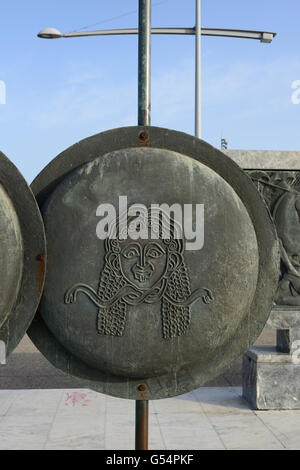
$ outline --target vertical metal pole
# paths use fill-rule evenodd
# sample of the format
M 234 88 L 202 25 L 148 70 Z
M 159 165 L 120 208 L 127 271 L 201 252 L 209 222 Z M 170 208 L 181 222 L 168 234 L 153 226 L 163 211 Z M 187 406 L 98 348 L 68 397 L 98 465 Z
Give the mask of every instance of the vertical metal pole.
M 136 400 L 136 416 L 135 439 L 135 450 L 148 450 L 148 424 L 149 408 L 149 404 L 148 400 Z
M 151 0 L 139 0 L 139 25 L 138 54 L 138 125 L 145 126 L 150 125 L 150 66 L 151 44 Z
M 196 15 L 195 38 L 195 137 L 201 138 L 202 134 L 202 130 L 201 95 L 202 82 L 201 77 L 201 0 L 196 0 Z
M 151 0 L 139 0 L 139 27 L 138 50 L 138 125 L 145 126 L 149 126 L 151 121 L 150 118 L 150 110 L 151 106 L 150 101 L 150 76 L 151 36 Z M 149 405 L 148 400 L 137 400 L 136 403 L 135 428 L 135 450 L 148 450 L 148 427 Z M 139 389 L 141 393 L 144 391 L 144 387 L 142 384 Z

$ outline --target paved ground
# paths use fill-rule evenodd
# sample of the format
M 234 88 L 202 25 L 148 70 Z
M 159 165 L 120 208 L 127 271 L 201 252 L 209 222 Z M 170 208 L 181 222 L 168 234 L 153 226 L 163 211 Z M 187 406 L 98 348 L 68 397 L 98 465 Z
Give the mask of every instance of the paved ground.
M 0 366 L 0 390 L 32 389 L 82 388 L 83 384 L 67 377 L 51 365 L 34 346 L 26 334 L 25 336 L 8 360 L 6 366 Z M 220 387 L 233 386 L 241 386 L 242 382 L 242 360 L 240 358 L 223 374 L 205 386 L 216 386 Z M 275 344 L 275 332 L 266 330 L 261 335 L 256 344 Z
M 0 450 L 28 449 L 32 450 L 53 449 L 100 449 L 113 450 L 134 449 L 134 402 L 110 397 L 85 389 L 57 389 L 53 390 L 0 390 Z M 241 387 L 222 387 L 216 388 L 204 387 L 179 397 L 150 402 L 149 450 L 220 449 L 300 449 L 300 411 L 252 411 L 241 397 Z
M 0 366 L 0 449 L 104 449 L 111 450 L 134 449 L 134 401 L 109 397 L 83 388 L 81 384 L 65 376 L 54 368 L 39 352 L 26 335 L 18 347 L 10 357 L 6 366 Z M 182 396 L 150 402 L 150 417 L 149 448 L 166 450 L 207 449 L 300 449 L 300 411 L 252 411 L 241 396 L 241 359 L 239 359 L 222 375 L 206 386 Z M 265 331 L 255 344 L 275 344 L 275 332 Z

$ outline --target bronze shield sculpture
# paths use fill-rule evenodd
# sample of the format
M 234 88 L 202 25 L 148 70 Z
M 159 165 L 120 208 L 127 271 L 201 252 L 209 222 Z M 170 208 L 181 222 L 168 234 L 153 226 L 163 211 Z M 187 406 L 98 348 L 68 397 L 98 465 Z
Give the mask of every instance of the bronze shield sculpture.
M 12 163 L 4 154 L 0 151 L 0 256 L 1 260 L 0 275 L 0 356 L 1 362 L 5 362 L 5 356 L 9 356 L 26 332 L 32 320 L 38 305 L 42 292 L 45 272 L 46 254 L 46 244 L 43 223 L 39 209 L 31 190 L 23 177 Z
M 260 333 L 271 311 L 279 274 L 279 250 L 274 228 L 267 210 L 251 179 L 225 155 L 208 144 L 192 136 L 167 129 L 139 126 L 112 130 L 90 137 L 69 148 L 50 163 L 35 180 L 32 186 L 43 216 L 47 238 L 49 255 L 45 287 L 38 313 L 29 331 L 29 335 L 39 349 L 56 367 L 77 378 L 88 387 L 115 396 L 134 399 L 155 399 L 177 395 L 198 387 L 224 371 L 232 361 L 248 349 Z M 105 239 L 98 235 L 105 226 L 104 217 L 109 219 L 110 236 Z M 113 222 L 105 212 L 105 208 L 116 216 Z M 195 213 L 202 217 L 198 225 Z M 137 231 L 145 236 L 136 237 Z

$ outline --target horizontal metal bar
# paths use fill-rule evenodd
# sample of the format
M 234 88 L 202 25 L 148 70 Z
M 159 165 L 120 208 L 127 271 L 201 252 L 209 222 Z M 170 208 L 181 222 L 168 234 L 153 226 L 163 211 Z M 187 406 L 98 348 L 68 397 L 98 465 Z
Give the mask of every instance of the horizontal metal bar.
M 272 40 L 276 35 L 276 33 L 270 32 L 257 31 L 247 30 L 240 30 L 218 29 L 204 29 L 202 28 L 203 33 L 201 34 L 208 36 L 220 36 L 224 37 L 243 38 L 261 40 L 261 41 L 265 39 L 270 39 Z
M 276 33 L 271 32 L 239 30 L 219 29 L 201 28 L 201 34 L 204 36 L 217 36 L 239 38 L 243 38 L 260 40 L 263 42 L 271 42 L 276 35 Z M 99 36 L 102 35 L 129 35 L 138 34 L 138 28 L 130 28 L 126 29 L 100 30 L 91 31 L 66 33 L 61 36 L 66 38 L 71 37 Z M 151 34 L 160 34 L 189 35 L 195 35 L 195 28 L 151 28 Z
M 138 34 L 138 28 L 129 28 L 125 29 L 101 30 L 89 31 L 82 32 L 66 33 L 61 36 L 65 37 L 78 37 L 87 36 L 110 35 L 131 35 Z M 152 34 L 168 34 L 195 35 L 195 28 L 152 28 L 151 31 Z
M 271 43 L 277 33 L 269 32 L 254 31 L 234 30 L 211 29 L 206 31 L 203 35 L 210 36 L 229 37 L 233 38 L 250 39 L 259 40 L 264 43 Z

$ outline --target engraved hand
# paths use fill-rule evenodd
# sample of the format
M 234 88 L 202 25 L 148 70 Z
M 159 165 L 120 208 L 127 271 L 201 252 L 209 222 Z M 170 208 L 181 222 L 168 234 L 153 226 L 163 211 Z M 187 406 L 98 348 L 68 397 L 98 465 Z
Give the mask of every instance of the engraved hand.
M 164 296 L 171 304 L 179 306 L 189 306 L 201 297 L 203 302 L 207 304 L 214 300 L 212 293 L 209 289 L 205 288 L 199 288 L 192 292 L 189 297 L 184 300 L 178 300 L 171 298 L 166 292 Z
M 206 295 L 203 295 L 202 298 L 203 302 L 207 304 L 214 300 L 212 293 L 209 289 L 203 289 L 206 293 Z
M 65 297 L 65 302 L 66 304 L 75 303 L 77 300 L 77 286 L 73 286 L 66 292 Z
M 109 308 L 117 302 L 123 297 L 127 300 L 129 304 L 136 305 L 142 302 L 146 294 L 143 295 L 139 292 L 137 292 L 136 288 L 132 287 L 125 286 L 118 291 L 111 299 L 107 300 L 100 298 L 97 292 L 93 288 L 86 284 L 78 283 L 71 287 L 66 293 L 64 298 L 66 304 L 75 303 L 77 300 L 77 296 L 80 292 L 86 295 L 97 307 L 102 308 Z

